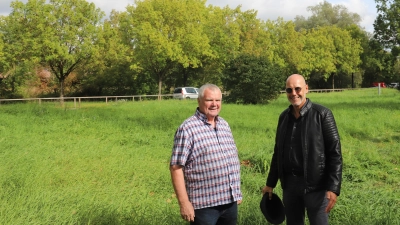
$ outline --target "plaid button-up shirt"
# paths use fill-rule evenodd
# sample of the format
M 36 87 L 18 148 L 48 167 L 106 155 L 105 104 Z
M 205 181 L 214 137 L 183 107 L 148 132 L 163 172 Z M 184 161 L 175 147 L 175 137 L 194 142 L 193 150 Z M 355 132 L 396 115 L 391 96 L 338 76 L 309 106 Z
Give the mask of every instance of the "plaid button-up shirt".
M 189 199 L 195 209 L 210 207 L 231 203 L 242 199 L 242 194 L 240 188 L 240 165 L 237 148 L 232 135 L 231 130 L 227 122 L 222 117 L 217 117 L 215 130 L 207 121 L 206 116 L 197 109 L 195 114 L 183 122 L 176 132 L 175 136 L 170 165 L 179 165 L 183 166 L 186 188 Z

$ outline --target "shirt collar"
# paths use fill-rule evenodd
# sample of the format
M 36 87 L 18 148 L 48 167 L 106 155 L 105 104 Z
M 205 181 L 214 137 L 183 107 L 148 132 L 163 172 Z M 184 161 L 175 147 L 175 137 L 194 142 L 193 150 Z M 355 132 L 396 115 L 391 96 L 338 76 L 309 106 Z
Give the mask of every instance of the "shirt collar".
M 208 121 L 207 116 L 201 112 L 200 111 L 198 106 L 196 110 L 195 116 L 205 123 L 209 124 Z M 218 121 L 219 115 L 215 118 L 215 122 L 217 123 Z
M 304 116 L 306 114 L 308 110 L 311 106 L 311 101 L 307 98 L 306 97 L 306 102 L 302 107 L 300 110 L 300 116 Z M 289 113 L 293 110 L 293 106 L 291 104 L 289 107 Z

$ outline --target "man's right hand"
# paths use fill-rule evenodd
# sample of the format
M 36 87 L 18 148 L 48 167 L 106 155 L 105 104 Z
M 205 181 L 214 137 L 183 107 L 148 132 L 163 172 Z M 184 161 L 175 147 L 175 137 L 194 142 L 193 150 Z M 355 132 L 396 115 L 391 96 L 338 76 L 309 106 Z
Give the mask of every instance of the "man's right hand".
M 269 194 L 269 198 L 271 201 L 273 190 L 273 188 L 268 186 L 264 186 L 262 189 L 262 191 L 263 195 L 268 192 Z
M 193 206 L 190 201 L 186 201 L 186 202 L 180 204 L 180 211 L 182 219 L 189 222 L 194 222 L 194 216 L 195 218 L 194 210 Z

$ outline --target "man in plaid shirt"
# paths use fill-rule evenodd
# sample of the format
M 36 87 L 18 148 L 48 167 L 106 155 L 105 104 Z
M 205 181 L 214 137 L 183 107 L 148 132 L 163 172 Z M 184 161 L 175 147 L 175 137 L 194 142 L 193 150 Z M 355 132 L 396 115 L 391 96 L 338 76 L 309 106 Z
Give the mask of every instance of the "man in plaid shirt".
M 218 116 L 221 109 L 222 97 L 221 91 L 216 85 L 210 84 L 205 84 L 199 90 L 198 103 L 198 107 L 194 115 L 184 121 L 176 131 L 170 164 L 171 177 L 174 188 L 180 207 L 180 213 L 183 219 L 193 224 L 210 225 L 220 224 L 229 225 L 235 225 L 237 222 L 237 205 L 241 203 L 242 199 L 242 194 L 240 188 L 240 164 L 238 156 L 238 152 L 228 123 L 222 118 Z

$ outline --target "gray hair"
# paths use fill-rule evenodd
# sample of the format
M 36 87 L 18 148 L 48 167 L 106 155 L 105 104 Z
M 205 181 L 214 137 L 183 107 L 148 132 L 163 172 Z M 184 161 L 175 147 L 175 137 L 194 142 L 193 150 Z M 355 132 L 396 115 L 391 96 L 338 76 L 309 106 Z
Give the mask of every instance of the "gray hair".
M 221 92 L 220 88 L 214 84 L 212 84 L 208 83 L 203 85 L 199 88 L 198 93 L 198 98 L 201 99 L 204 97 L 204 93 L 206 89 L 213 90 L 211 91 L 215 91 L 217 90 Z

